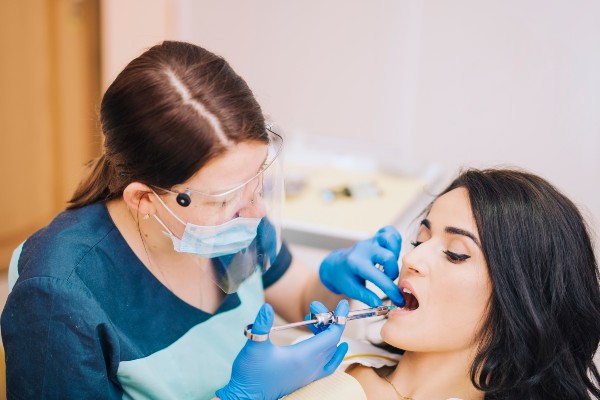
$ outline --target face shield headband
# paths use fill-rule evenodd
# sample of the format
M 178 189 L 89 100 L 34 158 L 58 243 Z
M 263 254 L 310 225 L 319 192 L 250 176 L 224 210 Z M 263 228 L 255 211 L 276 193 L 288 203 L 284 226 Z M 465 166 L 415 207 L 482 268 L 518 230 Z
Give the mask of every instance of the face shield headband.
M 282 146 L 282 137 L 268 129 L 270 139 L 267 157 L 259 172 L 250 179 L 234 188 L 218 194 L 210 194 L 177 185 L 170 190 L 158 189 L 175 197 L 178 205 L 193 210 L 194 214 L 199 216 L 199 220 L 208 222 L 199 226 L 185 221 L 169 208 L 158 194 L 154 193 L 163 207 L 180 223 L 186 226 L 180 238 L 156 215 L 154 216 L 164 229 L 163 233 L 172 240 L 175 251 L 193 254 L 198 257 L 205 259 L 212 269 L 213 280 L 226 293 L 235 293 L 242 282 L 257 271 L 266 272 L 274 262 L 281 248 L 281 210 L 284 196 L 283 187 L 283 177 L 279 156 Z M 238 215 L 238 211 L 243 209 L 244 218 Z

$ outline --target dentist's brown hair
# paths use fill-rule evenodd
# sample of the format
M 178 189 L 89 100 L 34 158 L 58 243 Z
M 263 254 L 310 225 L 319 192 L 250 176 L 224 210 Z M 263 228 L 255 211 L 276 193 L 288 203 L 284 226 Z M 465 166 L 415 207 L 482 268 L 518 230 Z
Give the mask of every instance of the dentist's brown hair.
M 69 210 L 119 197 L 127 185 L 137 181 L 156 187 L 169 188 L 188 179 L 210 160 L 222 154 L 233 144 L 246 141 L 268 142 L 262 110 L 249 87 L 224 59 L 198 46 L 188 43 L 167 41 L 151 48 L 128 64 L 106 91 L 101 102 L 100 119 L 104 143 L 103 154 L 91 163 L 88 176 L 82 180 L 69 202 Z

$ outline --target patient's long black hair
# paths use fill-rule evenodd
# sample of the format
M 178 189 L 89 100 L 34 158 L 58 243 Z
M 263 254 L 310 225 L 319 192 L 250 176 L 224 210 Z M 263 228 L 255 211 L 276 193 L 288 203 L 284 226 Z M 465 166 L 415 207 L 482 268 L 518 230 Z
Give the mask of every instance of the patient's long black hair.
M 467 189 L 493 287 L 487 315 L 480 333 L 480 346 L 471 368 L 471 379 L 477 388 L 485 392 L 485 399 L 581 399 L 600 398 L 600 375 L 592 359 L 600 342 L 600 288 L 598 267 L 588 229 L 577 207 L 546 180 L 526 172 L 510 169 L 464 170 L 443 193 L 462 186 Z

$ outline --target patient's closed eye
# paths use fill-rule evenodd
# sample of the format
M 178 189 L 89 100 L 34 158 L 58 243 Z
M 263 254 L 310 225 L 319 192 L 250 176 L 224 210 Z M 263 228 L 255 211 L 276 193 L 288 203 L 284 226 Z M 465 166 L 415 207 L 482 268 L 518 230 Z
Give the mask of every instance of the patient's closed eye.
M 446 255 L 448 260 L 451 262 L 455 263 L 459 263 L 471 258 L 471 255 L 455 253 L 451 251 L 447 250 L 445 250 L 441 251 Z M 412 241 L 410 242 L 413 247 L 417 247 L 423 243 L 424 242 L 418 241 Z
M 452 252 L 448 250 L 444 250 L 443 253 L 447 255 L 448 260 L 454 263 L 459 263 L 466 260 L 470 258 L 472 256 L 465 254 L 459 254 Z

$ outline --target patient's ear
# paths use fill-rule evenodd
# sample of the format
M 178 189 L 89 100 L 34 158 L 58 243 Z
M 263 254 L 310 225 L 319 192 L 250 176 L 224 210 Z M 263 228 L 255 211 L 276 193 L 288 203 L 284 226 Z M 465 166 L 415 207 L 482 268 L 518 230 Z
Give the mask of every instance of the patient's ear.
M 156 209 L 152 196 L 154 196 L 153 192 L 149 186 L 139 182 L 132 182 L 123 190 L 123 198 L 127 206 L 133 215 L 152 215 L 156 213 Z

